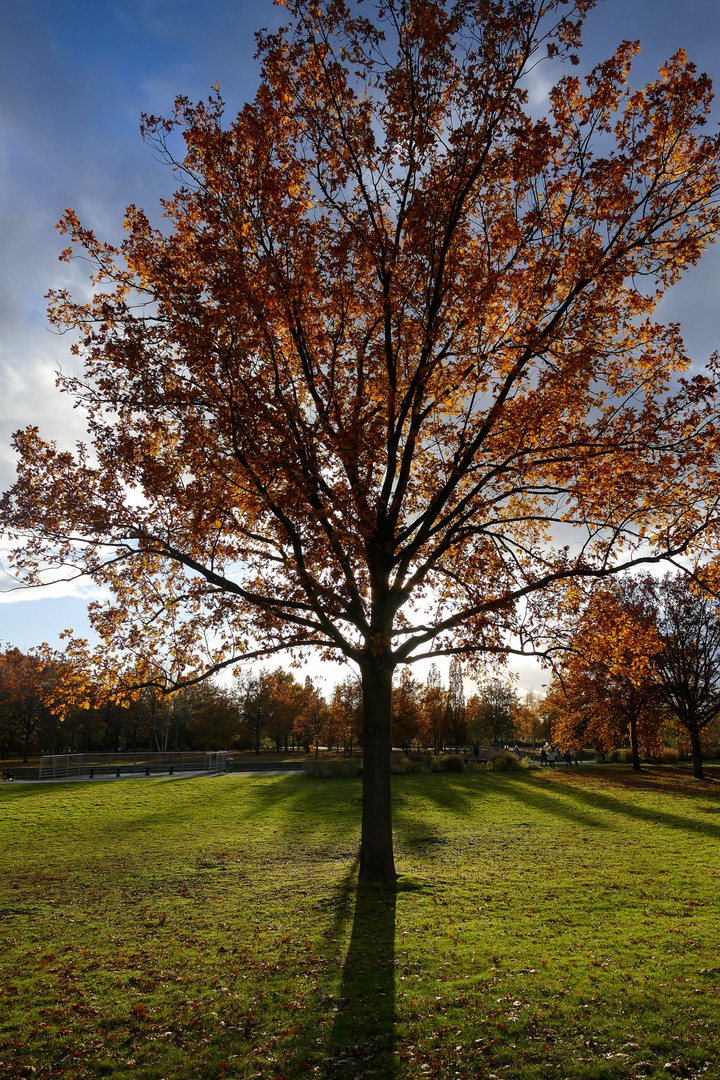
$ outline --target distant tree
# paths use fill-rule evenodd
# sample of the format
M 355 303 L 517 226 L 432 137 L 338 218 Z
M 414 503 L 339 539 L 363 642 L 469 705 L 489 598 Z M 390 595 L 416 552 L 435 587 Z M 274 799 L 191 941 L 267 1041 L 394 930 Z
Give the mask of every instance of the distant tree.
M 319 747 L 329 725 L 330 715 L 327 703 L 311 677 L 307 675 L 303 690 L 302 707 L 294 722 L 294 731 L 308 753 L 314 745 L 316 758 L 319 753 Z
M 421 685 L 415 680 L 407 669 L 403 669 L 401 676 L 394 687 L 393 694 L 393 745 L 401 747 L 407 752 L 413 743 L 417 741 L 421 735 L 423 706 Z
M 600 583 L 587 596 L 579 595 L 577 604 L 566 615 L 568 626 L 558 655 L 553 658 L 554 676 L 547 703 L 552 715 L 553 739 L 573 750 L 589 743 L 604 755 L 629 736 L 634 771 L 640 771 L 640 749 L 647 756 L 662 750 L 662 731 L 668 719 L 653 665 L 653 658 L 661 647 L 657 623 L 657 603 L 654 580 L 647 574 L 631 578 L 619 578 Z
M 279 668 L 270 672 L 265 679 L 270 699 L 266 730 L 267 737 L 272 739 L 278 752 L 288 749 L 288 740 L 294 729 L 294 723 L 303 706 L 303 689 L 291 673 Z
M 243 724 L 251 740 L 255 753 L 259 755 L 269 704 L 269 693 L 261 678 L 251 672 L 241 672 L 236 678 L 236 694 Z
M 346 750 L 352 755 L 354 747 L 362 744 L 362 721 L 363 711 L 362 688 L 360 681 L 352 675 L 348 675 L 343 681 L 336 685 L 334 692 L 330 709 L 333 728 L 341 739 Z
M 33 738 L 49 714 L 42 684 L 42 667 L 17 649 L 8 649 L 0 657 L 0 717 L 7 742 L 22 745 L 23 761 L 27 762 Z
M 639 767 L 639 745 L 658 750 L 670 716 L 690 743 L 695 778 L 703 779 L 702 754 L 704 736 L 720 718 L 720 619 L 717 599 L 701 583 L 716 584 L 712 567 L 691 573 L 668 574 L 661 580 L 645 575 L 611 581 L 596 587 L 574 612 L 569 612 L 569 625 L 560 660 L 555 661 L 556 679 L 548 697 L 554 714 L 553 725 L 569 743 L 585 737 L 605 752 L 629 731 L 635 769 Z
M 449 674 L 449 682 L 446 701 L 445 727 L 451 743 L 457 748 L 467 742 L 468 732 L 463 681 L 462 662 L 457 658 L 453 658 L 450 665 Z
M 545 735 L 545 698 L 531 690 L 527 692 L 524 701 L 516 704 L 513 718 L 515 738 L 527 743 L 532 742 L 533 748 L 537 741 Z
M 260 671 L 257 675 L 250 672 L 241 672 L 236 678 L 236 696 L 245 728 L 251 736 L 255 751 L 259 754 L 263 738 L 271 738 L 278 749 L 278 742 L 282 743 L 297 722 L 297 717 L 305 705 L 300 688 L 292 676 L 281 670 L 272 672 Z
M 494 678 L 481 688 L 479 695 L 474 695 L 469 712 L 469 723 L 470 735 L 474 742 L 485 745 L 503 746 L 515 741 L 514 716 L 517 699 L 515 690 L 499 678 Z
M 441 675 L 437 664 L 433 663 L 430 668 L 427 679 L 423 702 L 424 724 L 427 739 L 433 747 L 436 754 L 445 749 L 447 731 L 446 726 L 447 713 L 446 706 L 446 694 L 442 684 Z
M 36 736 L 53 716 L 64 716 L 72 700 L 72 683 L 62 665 L 61 658 L 46 646 L 24 653 L 17 648 L 9 647 L 0 655 L 0 724 L 4 730 L 3 741 L 5 745 L 17 743 L 21 749 L 23 762 L 27 762 Z
M 662 752 L 664 734 L 668 720 L 668 713 L 661 701 L 656 683 L 650 678 L 642 682 L 633 682 L 619 674 L 610 674 L 602 664 L 563 666 L 561 677 L 554 678 L 548 690 L 546 706 L 551 719 L 553 741 L 567 749 L 578 750 L 589 744 L 604 756 L 629 738 L 634 770 L 640 771 L 642 758 Z
M 657 626 L 662 647 L 651 660 L 659 695 L 689 738 L 692 755 L 694 777 L 704 779 L 702 760 L 702 735 L 720 716 L 720 622 L 717 599 L 701 589 L 684 574 L 668 575 L 653 585 L 657 601 Z
M 164 752 L 168 751 L 172 720 L 172 709 L 171 700 L 157 691 L 155 687 L 151 686 L 142 689 L 140 693 L 140 701 L 144 707 L 153 747 L 156 752 Z
M 185 697 L 183 704 L 186 711 L 186 729 L 193 748 L 205 750 L 226 750 L 235 746 L 242 727 L 242 716 L 237 696 L 231 689 L 212 682 L 206 682 L 196 687 L 192 687 Z M 168 719 L 170 723 L 175 719 L 173 711 Z M 170 704 L 175 705 L 174 694 Z

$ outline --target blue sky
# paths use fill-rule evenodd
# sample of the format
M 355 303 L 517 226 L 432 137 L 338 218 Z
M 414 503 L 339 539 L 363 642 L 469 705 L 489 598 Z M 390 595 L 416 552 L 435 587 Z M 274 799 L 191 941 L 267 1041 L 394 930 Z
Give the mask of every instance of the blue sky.
M 44 435 L 68 446 L 83 435 L 79 416 L 54 389 L 54 370 L 69 363 L 69 342 L 47 331 L 44 295 L 50 287 L 67 284 L 78 290 L 86 278 L 80 266 L 59 264 L 56 257 L 64 244 L 54 225 L 67 206 L 106 239 L 118 237 L 125 205 L 135 202 L 154 216 L 159 197 L 173 191 L 173 176 L 139 139 L 140 112 L 169 113 L 176 94 L 205 98 L 216 79 L 232 112 L 253 96 L 257 78 L 254 31 L 282 23 L 284 13 L 266 0 L 204 0 L 7 0 L 0 1 L 0 491 L 12 484 L 15 469 L 9 439 L 14 429 L 36 423 Z M 680 47 L 720 85 L 720 5 L 717 0 L 603 0 L 587 20 L 583 68 L 610 54 L 619 40 L 640 38 L 644 44 L 633 81 L 652 78 L 660 63 Z M 55 595 L 2 592 L 12 583 L 0 572 L 0 639 L 27 648 L 44 640 L 56 644 L 59 631 L 69 626 L 81 633 L 85 625 L 86 590 L 55 589 Z M 664 317 L 682 322 L 689 353 L 701 364 L 720 343 L 720 253 L 713 250 L 663 304 Z M 529 665 L 521 670 L 521 681 L 528 687 L 542 680 Z M 720 121 L 719 104 L 713 123 Z

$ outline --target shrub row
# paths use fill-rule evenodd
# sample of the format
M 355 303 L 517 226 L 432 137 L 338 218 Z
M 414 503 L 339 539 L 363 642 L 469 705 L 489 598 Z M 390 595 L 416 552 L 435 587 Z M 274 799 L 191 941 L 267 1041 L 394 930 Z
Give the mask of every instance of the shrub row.
M 473 770 L 502 771 L 516 769 L 526 769 L 531 767 L 530 757 L 519 759 L 511 754 L 499 753 L 494 755 L 485 763 L 477 763 L 471 760 L 467 762 L 461 755 L 453 754 L 437 756 L 427 755 L 421 758 L 411 759 L 405 756 L 393 755 L 391 759 L 391 773 L 396 774 L 403 774 L 427 772 L 462 772 L 466 769 Z M 339 759 L 307 758 L 304 762 L 305 775 L 323 778 L 354 777 L 362 775 L 362 759 Z
M 491 755 L 485 765 L 486 771 L 499 772 L 508 770 L 523 769 L 527 769 L 531 768 L 532 764 L 530 757 L 519 758 L 512 754 L 502 752 Z
M 308 758 L 303 762 L 306 775 L 324 778 L 349 777 L 355 777 L 362 774 L 362 761 L 356 758 L 338 759 Z
M 628 748 L 617 748 L 604 755 L 597 753 L 595 759 L 596 763 L 632 762 L 632 751 Z M 659 758 L 653 757 L 645 760 L 650 760 L 667 764 L 675 764 L 679 761 L 680 755 L 678 749 L 674 747 L 665 747 L 662 754 Z M 715 756 L 712 750 L 704 756 L 709 757 Z

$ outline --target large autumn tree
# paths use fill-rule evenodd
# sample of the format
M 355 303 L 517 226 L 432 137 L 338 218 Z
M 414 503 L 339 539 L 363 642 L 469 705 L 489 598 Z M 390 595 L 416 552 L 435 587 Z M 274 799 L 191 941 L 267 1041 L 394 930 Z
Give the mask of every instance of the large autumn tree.
M 355 662 L 362 678 L 364 767 L 361 878 L 394 881 L 390 791 L 391 685 L 396 666 L 432 654 L 501 655 L 532 633 L 532 597 L 569 577 L 610 573 L 641 558 L 657 559 L 690 545 L 716 513 L 716 391 L 713 374 L 677 381 L 688 365 L 678 327 L 653 320 L 657 300 L 699 256 L 718 229 L 718 135 L 704 132 L 711 87 L 679 51 L 652 83 L 631 92 L 627 81 L 637 44 L 627 42 L 582 80 L 570 71 L 550 90 L 547 116 L 537 119 L 528 108 L 528 80 L 539 61 L 576 65 L 583 20 L 594 0 L 380 0 L 370 20 L 345 0 L 287 0 L 289 27 L 258 38 L 262 72 L 257 97 L 228 120 L 218 93 L 197 106 L 180 98 L 170 119 L 144 118 L 144 135 L 176 169 L 180 187 L 164 204 L 165 224 L 156 229 L 140 209 L 128 208 L 122 248 L 103 243 L 69 211 L 61 226 L 94 269 L 92 299 L 54 294 L 54 325 L 79 331 L 84 374 L 60 379 L 63 387 L 87 412 L 91 443 L 71 453 L 46 444 L 35 429 L 18 433 L 19 478 L 4 502 L 4 524 L 19 538 L 16 567 L 31 582 L 48 566 L 90 576 L 113 592 L 116 600 L 91 612 L 105 653 L 147 657 L 147 680 L 185 682 L 243 658 L 308 647 Z

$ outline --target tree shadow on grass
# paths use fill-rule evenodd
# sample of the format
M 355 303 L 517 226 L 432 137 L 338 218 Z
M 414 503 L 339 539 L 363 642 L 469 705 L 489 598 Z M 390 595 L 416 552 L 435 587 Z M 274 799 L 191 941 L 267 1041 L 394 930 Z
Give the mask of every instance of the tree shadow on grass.
M 359 823 L 362 788 L 360 779 L 338 778 L 323 780 L 294 773 L 260 780 L 254 784 L 252 802 L 248 802 L 247 809 L 235 804 L 235 813 L 242 816 L 246 823 L 250 824 L 254 821 L 265 821 L 269 811 L 275 812 L 281 805 L 284 814 L 297 813 L 302 814 L 303 835 L 307 835 L 315 830 L 322 831 L 328 814 L 332 816 L 333 830 L 336 834 L 354 834 Z M 253 782 L 246 779 L 241 782 L 246 785 Z
M 138 796 L 129 813 L 124 806 L 120 811 L 126 832 L 144 832 L 154 827 L 162 828 L 169 823 L 176 825 L 181 822 L 195 823 L 201 815 L 212 825 L 218 821 L 235 823 L 240 837 L 243 827 L 262 826 L 265 830 L 269 821 L 276 820 L 273 828 L 268 831 L 268 842 L 273 843 L 272 830 L 279 834 L 293 822 L 296 813 L 301 817 L 303 838 L 307 840 L 326 832 L 327 822 L 331 817 L 333 837 L 339 843 L 355 837 L 359 822 L 359 803 L 349 804 L 349 790 L 340 787 L 322 790 L 301 782 L 296 774 L 262 778 L 259 783 L 250 778 L 243 778 L 237 783 L 231 778 L 212 778 L 213 784 L 204 776 L 187 777 L 189 784 L 179 785 L 172 779 L 151 788 L 145 785 L 136 789 Z M 92 818 L 93 835 L 114 834 L 117 827 L 116 814 L 110 813 L 104 818 Z M 334 780 L 327 782 L 336 785 L 351 784 L 353 794 L 358 782 Z M 152 798 L 145 799 L 152 791 L 168 796 L 159 802 Z M 101 789 L 83 787 L 83 791 L 98 795 Z M 193 790 L 201 795 L 199 800 L 188 797 Z M 66 791 L 66 785 L 58 785 L 59 791 Z M 183 796 L 176 799 L 172 795 L 183 792 Z M 123 787 L 123 794 L 131 790 Z
M 400 778 L 400 784 L 393 777 L 393 791 L 397 790 L 401 800 L 409 799 L 414 795 L 434 804 L 440 810 L 461 814 L 466 812 L 470 806 L 475 804 L 478 797 L 484 794 L 474 782 L 474 776 L 466 776 L 450 773 L 429 774 Z
M 715 802 L 720 810 L 720 776 L 712 776 L 712 767 L 703 762 L 703 768 L 707 775 L 705 780 L 697 780 L 693 777 L 691 768 L 644 765 L 639 773 L 623 765 L 595 766 L 590 770 L 574 771 L 558 770 L 558 778 L 568 784 L 583 786 L 587 784 L 601 785 L 605 790 L 628 791 L 637 791 L 641 793 L 668 795 L 693 802 Z
M 571 800 L 565 798 L 566 791 L 564 787 L 559 791 L 551 791 L 544 785 L 540 787 L 530 783 L 523 783 L 521 778 L 509 773 L 505 778 L 508 796 L 517 802 L 533 810 L 572 822 L 585 828 L 598 828 L 613 832 L 618 826 L 604 817 L 592 812 L 594 808 L 590 806 L 574 805 Z
M 356 887 L 353 923 L 337 998 L 337 1009 L 327 1041 L 321 1074 L 327 1080 L 345 1080 L 365 1076 L 375 1076 L 382 1080 L 392 1080 L 396 1075 L 395 1041 L 396 1035 L 395 950 L 396 888 L 358 883 Z
M 590 827 L 598 827 L 608 830 L 614 830 L 620 827 L 605 815 L 628 818 L 650 825 L 658 825 L 682 830 L 692 835 L 700 833 L 711 839 L 720 839 L 720 825 L 710 820 L 675 814 L 653 807 L 642 807 L 630 799 L 567 783 L 551 793 L 547 788 L 512 783 L 515 778 L 510 775 L 508 779 L 515 798 L 529 806 Z
M 324 1080 L 360 1080 L 364 1077 L 391 1080 L 397 1075 L 396 1050 L 395 933 L 397 891 L 415 887 L 411 881 L 394 887 L 358 883 L 359 853 L 324 903 L 333 907 L 333 917 L 324 945 L 317 945 L 331 965 L 342 965 L 342 973 L 334 991 L 323 1003 L 329 1013 L 324 1022 L 296 1030 L 281 1067 L 282 1077 L 316 1076 Z M 352 917 L 350 936 L 346 939 L 347 925 Z M 348 947 L 341 961 L 345 940 Z
M 14 782 L 5 782 L 0 788 L 0 792 L 8 798 L 8 803 L 11 799 L 16 800 L 32 798 L 36 798 L 41 795 L 47 794 L 50 787 L 49 783 L 40 784 L 20 781 Z M 66 790 L 70 783 L 56 782 L 52 785 L 60 790 Z
M 564 785 L 563 792 L 578 805 L 616 815 L 621 815 L 649 825 L 662 826 L 682 830 L 692 835 L 699 833 L 713 840 L 720 840 L 720 826 L 712 821 L 692 816 L 675 814 L 653 807 L 644 807 L 632 802 L 627 798 L 569 785 Z

